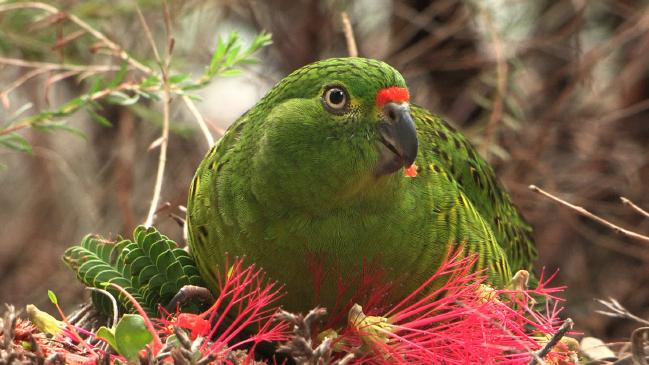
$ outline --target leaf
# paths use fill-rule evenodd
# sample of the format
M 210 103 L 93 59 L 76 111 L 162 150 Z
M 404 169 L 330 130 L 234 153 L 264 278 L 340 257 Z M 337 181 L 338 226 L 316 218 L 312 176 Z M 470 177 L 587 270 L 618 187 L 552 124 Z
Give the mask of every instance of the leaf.
M 55 294 L 52 290 L 48 290 L 48 296 L 50 300 L 54 305 L 58 305 L 58 300 Z
M 150 144 L 147 150 L 148 151 L 150 151 L 158 147 L 163 143 L 161 142 L 165 139 L 163 137 L 159 137 Z
M 134 296 L 148 313 L 156 313 L 158 304 L 166 305 L 185 284 L 205 286 L 198 273 L 198 268 L 190 255 L 167 237 L 159 233 L 155 228 L 139 226 L 134 231 L 134 240 L 121 240 L 116 243 L 103 240 L 91 235 L 85 237 L 80 245 L 69 248 L 64 255 L 64 260 L 82 282 L 88 286 L 99 288 L 105 287 L 102 283 L 108 282 L 117 284 Z M 109 313 L 112 309 L 106 297 L 93 292 L 93 301 L 103 313 Z M 114 288 L 106 288 L 119 302 L 123 309 L 133 310 L 132 305 L 125 296 Z M 190 308 L 198 308 L 189 304 Z
M 189 79 L 191 75 L 187 74 L 177 74 L 170 77 L 169 78 L 169 83 L 173 84 L 177 84 L 185 81 Z
M 226 41 L 219 37 L 216 48 L 213 54 L 209 65 L 197 85 L 203 86 L 212 78 L 218 76 L 231 76 L 241 74 L 237 67 L 244 65 L 256 63 L 258 60 L 251 55 L 260 49 L 272 43 L 272 39 L 270 34 L 265 32 L 258 34 L 250 45 L 243 51 L 239 36 L 236 32 L 232 32 Z
M 221 72 L 220 75 L 221 76 L 236 76 L 241 74 L 242 73 L 240 69 L 236 69 L 232 68 L 233 69 L 228 69 Z
M 42 132 L 53 132 L 59 130 L 75 135 L 85 140 L 87 136 L 81 131 L 71 126 L 67 125 L 66 121 L 44 121 L 38 122 L 32 125 L 33 128 Z
M 96 93 L 106 88 L 104 81 L 102 78 L 97 78 L 93 83 L 87 95 L 91 95 Z
M 28 141 L 17 133 L 12 133 L 0 136 L 0 144 L 6 147 L 19 152 L 23 152 L 32 153 L 32 148 Z
M 102 283 L 107 282 L 116 283 L 122 287 L 139 301 L 142 299 L 141 294 L 135 289 L 130 276 L 125 276 L 123 270 L 119 270 L 115 262 L 121 251 L 124 246 L 122 242 L 117 244 L 101 240 L 97 236 L 88 235 L 82 241 L 80 245 L 71 247 L 65 251 L 63 258 L 68 267 L 72 269 L 80 280 L 87 286 L 103 289 L 105 287 Z M 110 313 L 112 310 L 112 305 L 106 296 L 92 292 L 93 302 L 102 313 Z M 131 309 L 132 305 L 123 294 L 113 287 L 109 287 L 105 289 L 112 294 L 119 302 L 123 309 Z
M 92 108 L 88 108 L 87 110 L 90 115 L 94 121 L 95 121 L 99 124 L 106 127 L 112 127 L 112 123 L 107 119 L 99 114 L 93 109 Z
M 109 343 L 109 344 L 116 352 L 121 354 L 121 352 L 119 348 L 119 346 L 115 338 L 115 332 L 113 329 L 105 327 L 106 326 L 102 326 L 97 330 L 96 335 L 97 337 L 104 340 Z
M 150 75 L 141 82 L 139 86 L 142 88 L 159 87 L 161 83 L 161 81 L 159 77 L 155 75 Z
M 108 85 L 107 88 L 114 88 L 118 86 L 123 80 L 128 70 L 127 65 L 128 67 L 128 62 L 123 62 L 120 66 L 120 68 Z
M 152 341 L 153 336 L 149 331 L 142 316 L 134 314 L 125 314 L 120 320 L 115 329 L 115 341 L 119 349 L 120 354 L 130 360 L 134 360 L 137 359 L 139 351 Z
M 118 91 L 114 91 L 107 96 L 107 102 L 114 104 L 125 106 L 133 105 L 138 101 L 140 96 L 136 92 L 132 97 L 122 92 Z

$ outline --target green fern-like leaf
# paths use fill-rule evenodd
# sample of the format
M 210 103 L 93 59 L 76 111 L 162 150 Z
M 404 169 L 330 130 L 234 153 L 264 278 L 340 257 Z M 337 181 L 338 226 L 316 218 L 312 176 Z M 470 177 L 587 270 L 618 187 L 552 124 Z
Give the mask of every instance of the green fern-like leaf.
M 105 282 L 119 285 L 132 295 L 146 311 L 152 314 L 156 313 L 158 304 L 166 305 L 184 285 L 205 286 L 191 257 L 185 250 L 178 248 L 177 244 L 153 228 L 140 226 L 135 229 L 133 241 L 125 239 L 118 242 L 108 242 L 92 235 L 86 236 L 78 246 L 73 246 L 66 251 L 63 258 L 66 263 L 86 286 L 107 289 L 119 302 L 123 310 L 132 311 L 133 305 L 113 287 L 104 287 Z M 93 293 L 93 301 L 102 312 L 110 314 L 111 308 L 109 300 L 99 293 Z

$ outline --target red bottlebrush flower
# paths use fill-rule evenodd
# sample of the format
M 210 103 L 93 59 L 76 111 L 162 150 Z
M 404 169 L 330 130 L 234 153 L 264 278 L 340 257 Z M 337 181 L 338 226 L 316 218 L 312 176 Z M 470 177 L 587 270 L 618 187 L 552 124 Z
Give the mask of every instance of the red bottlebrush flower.
M 209 322 L 198 315 L 189 313 L 180 313 L 176 318 L 176 325 L 181 328 L 185 329 L 190 330 L 190 338 L 195 339 L 199 336 L 203 336 L 207 334 L 210 329 Z
M 486 277 L 483 272 L 471 272 L 477 259 L 475 255 L 464 257 L 459 252 L 447 257 L 437 272 L 410 295 L 384 313 L 370 313 L 366 315 L 357 307 L 350 312 L 350 323 L 335 340 L 337 348 L 353 351 L 360 349 L 367 355 L 350 363 L 357 364 L 529 364 L 534 352 L 543 347 L 543 342 L 557 330 L 561 323 L 558 316 L 561 311 L 556 293 L 564 288 L 547 288 L 548 280 L 541 279 L 537 288 L 526 290 L 503 290 L 493 289 L 483 284 Z M 561 364 L 570 364 L 569 352 L 561 352 L 555 348 L 549 357 Z M 535 301 L 532 297 L 545 300 L 545 310 L 541 312 L 533 308 Z
M 361 272 L 350 275 L 341 275 L 342 270 L 334 263 L 316 254 L 307 254 L 306 258 L 310 272 L 315 293 L 314 303 L 320 303 L 320 289 L 324 280 L 333 280 L 336 284 L 335 303 L 326 309 L 329 314 L 323 324 L 324 328 L 336 328 L 345 325 L 347 314 L 354 303 L 363 303 L 363 308 L 377 313 L 388 309 L 386 300 L 394 286 L 398 285 L 398 281 L 390 280 L 388 274 L 381 265 L 377 262 L 363 260 Z
M 213 353 L 215 362 L 224 361 L 230 351 L 238 349 L 243 345 L 250 345 L 248 356 L 251 360 L 255 348 L 259 343 L 269 341 L 285 341 L 288 337 L 288 323 L 272 320 L 279 307 L 273 305 L 282 294 L 282 287 L 274 282 L 268 282 L 264 272 L 253 265 L 245 267 L 241 258 L 237 258 L 230 266 L 226 258 L 225 269 L 225 275 L 217 277 L 219 295 L 212 306 L 206 311 L 200 314 L 178 313 L 174 315 L 166 313 L 160 321 L 164 332 L 163 339 L 172 334 L 174 325 L 186 329 L 190 330 L 190 338 L 195 339 L 201 336 L 206 338 L 199 350 L 203 356 Z

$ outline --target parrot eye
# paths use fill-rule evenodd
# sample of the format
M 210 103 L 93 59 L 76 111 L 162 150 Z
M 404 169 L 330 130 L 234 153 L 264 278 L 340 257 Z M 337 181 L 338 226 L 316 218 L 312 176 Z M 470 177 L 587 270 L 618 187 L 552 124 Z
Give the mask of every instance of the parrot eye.
M 343 111 L 347 108 L 348 102 L 348 97 L 346 91 L 342 88 L 337 86 L 333 86 L 326 89 L 323 96 L 323 100 L 325 105 L 331 112 L 335 113 L 339 113 Z

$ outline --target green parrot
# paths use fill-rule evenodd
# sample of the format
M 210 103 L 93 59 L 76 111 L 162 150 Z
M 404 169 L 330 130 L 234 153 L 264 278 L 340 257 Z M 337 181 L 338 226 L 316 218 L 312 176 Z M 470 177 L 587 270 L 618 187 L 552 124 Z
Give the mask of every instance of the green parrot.
M 485 269 L 492 284 L 502 287 L 511 279 L 511 269 L 529 269 L 536 254 L 529 227 L 497 180 L 493 170 L 463 135 L 429 111 L 409 103 L 409 93 L 402 74 L 386 63 L 370 59 L 351 57 L 319 61 L 296 70 L 273 87 L 268 94 L 236 121 L 200 163 L 189 191 L 187 219 L 190 249 L 204 278 L 215 291 L 217 272 L 222 271 L 226 256 L 246 256 L 246 260 L 260 266 L 274 279 L 284 284 L 287 295 L 281 300 L 285 310 L 306 311 L 317 305 L 331 307 L 359 288 L 357 282 L 373 277 L 397 282 L 390 294 L 395 300 L 406 295 L 431 276 L 452 247 L 462 247 L 465 253 L 477 253 L 477 269 Z

